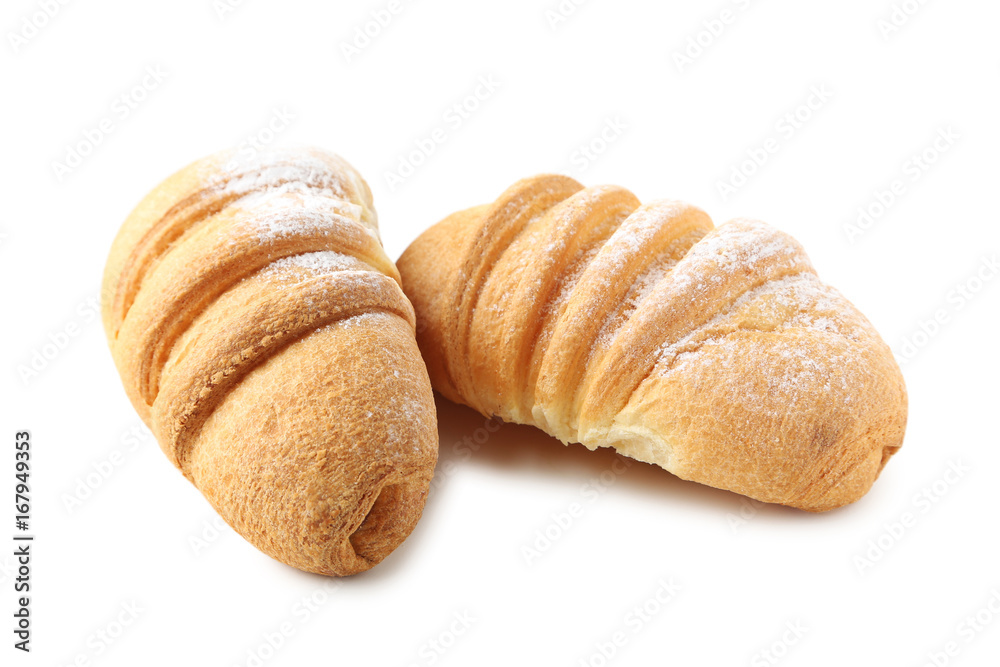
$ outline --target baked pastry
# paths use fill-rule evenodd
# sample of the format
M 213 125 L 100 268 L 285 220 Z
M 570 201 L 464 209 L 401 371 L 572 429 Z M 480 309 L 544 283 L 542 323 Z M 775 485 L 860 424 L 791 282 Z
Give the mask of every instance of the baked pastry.
M 680 477 L 766 501 L 820 512 L 852 502 L 864 495 L 903 440 L 907 406 L 904 383 L 893 355 L 867 320 L 840 293 L 820 282 L 798 242 L 761 222 L 737 219 L 716 229 L 703 211 L 675 200 L 641 204 L 629 190 L 608 186 L 585 188 L 570 177 L 547 175 L 518 181 L 494 202 L 455 213 L 424 232 L 404 253 L 397 263 L 418 318 L 417 337 L 434 387 L 447 398 L 508 421 L 534 425 L 566 443 L 615 448 L 621 454 L 658 465 Z
M 124 223 L 113 244 L 104 277 L 102 313 L 107 338 L 129 399 L 171 460 L 235 530 L 262 551 L 296 568 L 326 575 L 350 575 L 370 568 L 400 544 L 420 517 L 437 458 L 437 434 L 433 393 L 414 338 L 414 314 L 400 287 L 398 272 L 381 245 L 370 190 L 359 174 L 341 158 L 317 149 L 267 149 L 247 160 L 231 150 L 200 160 L 171 176 L 145 197 Z

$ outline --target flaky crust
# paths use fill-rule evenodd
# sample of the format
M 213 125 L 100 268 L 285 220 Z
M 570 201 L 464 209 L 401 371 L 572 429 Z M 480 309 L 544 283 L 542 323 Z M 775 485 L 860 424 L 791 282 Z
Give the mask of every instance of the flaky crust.
M 341 158 L 312 148 L 269 149 L 247 159 L 230 150 L 189 165 L 154 189 L 127 218 L 112 247 L 104 276 L 102 315 L 107 337 L 127 395 L 168 456 L 235 530 L 264 552 L 296 568 L 328 575 L 347 575 L 366 570 L 383 559 L 411 532 L 422 511 L 438 453 L 435 411 L 429 380 L 415 341 L 413 309 L 400 288 L 398 272 L 382 248 L 370 191 L 361 176 Z
M 705 213 L 682 202 L 663 200 L 642 205 L 629 190 L 608 186 L 585 188 L 571 178 L 549 175 L 521 180 L 490 204 L 455 213 L 423 233 L 397 261 L 404 285 L 417 313 L 417 338 L 435 388 L 448 398 L 504 420 L 534 425 L 567 443 L 579 442 L 591 449 L 609 446 L 628 456 L 662 466 L 682 478 L 733 491 L 764 501 L 820 512 L 855 501 L 865 494 L 903 440 L 908 402 L 902 376 L 889 349 L 863 315 L 838 292 L 819 281 L 805 253 L 794 239 L 758 221 L 735 220 L 716 229 Z

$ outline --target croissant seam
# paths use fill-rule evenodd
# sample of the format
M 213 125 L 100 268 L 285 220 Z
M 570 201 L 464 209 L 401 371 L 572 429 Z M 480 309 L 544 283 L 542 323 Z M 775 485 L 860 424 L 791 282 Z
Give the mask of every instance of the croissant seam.
M 115 300 L 122 303 L 115 309 L 121 311 L 117 317 L 118 325 L 115 330 L 116 337 L 121 323 L 127 315 L 151 267 L 168 255 L 177 246 L 176 242 L 208 219 L 224 211 L 232 204 L 248 196 L 265 192 L 273 187 L 281 187 L 293 179 L 278 179 L 274 185 L 264 184 L 246 191 L 234 191 L 228 196 L 224 196 L 202 209 L 194 211 L 189 219 L 183 221 L 173 233 L 163 234 L 170 231 L 170 218 L 180 215 L 183 210 L 209 198 L 214 194 L 224 194 L 228 184 L 240 178 L 263 173 L 263 167 L 256 169 L 229 175 L 221 181 L 190 195 L 174 205 L 158 219 L 140 240 L 126 261 L 123 273 L 127 275 L 127 279 L 119 282 Z M 144 254 L 151 244 L 162 246 L 159 252 Z M 143 259 L 141 267 L 133 271 L 128 270 L 139 259 Z
M 177 466 L 189 477 L 187 466 L 192 445 L 196 442 L 198 433 L 204 424 L 211 416 L 215 409 L 238 384 L 238 381 L 280 354 L 290 346 L 314 334 L 322 328 L 363 315 L 377 313 L 388 314 L 402 317 L 399 312 L 389 307 L 374 307 L 366 306 L 364 310 L 350 311 L 339 313 L 334 317 L 320 320 L 309 329 L 292 336 L 273 347 L 259 343 L 257 347 L 263 347 L 270 350 L 270 354 L 253 357 L 248 364 L 239 364 L 222 371 L 224 379 L 230 380 L 228 388 L 223 394 L 213 395 L 209 410 L 206 414 L 195 417 L 197 423 L 191 428 L 186 428 L 188 418 L 179 416 L 179 436 L 175 446 Z M 221 383 L 209 381 L 202 388 L 202 392 L 210 392 Z M 192 407 L 191 413 L 195 411 L 196 407 Z
M 149 406 L 153 404 L 159 392 L 160 377 L 174 343 L 179 340 L 198 318 L 229 290 L 235 287 L 241 282 L 267 269 L 276 262 L 300 255 L 327 250 L 332 250 L 331 239 L 323 236 L 313 239 L 294 237 L 286 241 L 288 248 L 275 250 L 273 245 L 266 249 L 271 253 L 265 263 L 253 263 L 238 273 L 228 273 L 225 281 L 217 291 L 213 298 L 206 298 L 187 308 L 176 307 L 171 312 L 172 317 L 159 322 L 164 333 L 159 337 L 156 347 L 151 351 L 152 357 L 144 365 L 146 369 L 143 375 L 142 396 Z M 367 263 L 372 259 L 360 252 L 353 252 L 347 248 L 337 248 L 338 252 Z M 292 241 L 311 242 L 305 246 L 292 245 Z M 197 288 L 193 287 L 191 291 L 196 292 Z

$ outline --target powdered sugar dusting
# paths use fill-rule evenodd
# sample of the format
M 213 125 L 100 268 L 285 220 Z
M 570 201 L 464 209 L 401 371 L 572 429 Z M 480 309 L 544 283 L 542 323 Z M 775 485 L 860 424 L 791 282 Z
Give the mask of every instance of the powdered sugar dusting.
M 631 317 L 638 308 L 653 292 L 656 287 L 673 269 L 678 262 L 669 256 L 656 261 L 644 272 L 638 276 L 631 288 L 625 295 L 621 306 L 618 310 L 604 325 L 598 335 L 595 346 L 602 349 L 610 346 L 619 329 L 620 325 Z
M 673 276 L 675 283 L 682 286 L 691 285 L 696 293 L 706 291 L 710 285 L 727 282 L 732 274 L 739 272 L 752 273 L 764 262 L 782 264 L 791 267 L 803 259 L 800 247 L 793 239 L 761 221 L 740 219 L 733 221 L 714 230 L 701 239 L 678 264 Z
M 371 311 L 362 313 L 331 323 L 317 330 L 321 331 L 333 329 L 339 329 L 382 324 L 387 323 L 389 319 L 397 316 L 394 314 L 382 311 Z
M 320 192 L 301 187 L 301 184 L 287 183 L 278 187 L 253 192 L 243 197 L 235 205 L 244 210 L 260 214 L 275 213 L 292 207 L 334 213 L 357 221 L 361 214 L 361 207 L 351 202 L 330 197 Z
M 354 270 L 368 270 L 367 265 L 354 257 L 332 251 L 322 251 L 295 255 L 277 260 L 268 265 L 261 273 L 261 277 L 279 280 L 293 278 L 304 275 L 311 276 Z
M 592 266 L 599 289 L 595 291 L 596 298 L 575 313 L 575 317 L 593 318 L 608 314 L 591 347 L 591 354 L 596 349 L 604 349 L 610 346 L 620 327 L 652 293 L 654 289 L 677 265 L 675 257 L 680 250 L 689 248 L 703 235 L 704 231 L 691 231 L 669 239 L 660 253 L 633 281 L 619 297 L 620 287 L 614 286 L 630 265 L 640 261 L 656 246 L 656 238 L 671 222 L 696 209 L 681 201 L 664 199 L 650 202 L 633 211 L 615 231 L 601 249 Z M 618 302 L 609 312 L 606 307 L 607 295 L 615 291 Z
M 208 186 L 227 198 L 236 197 L 240 200 L 267 192 L 296 193 L 339 203 L 344 215 L 357 221 L 377 236 L 377 218 L 370 199 L 370 193 L 361 176 L 339 156 L 312 148 L 279 146 L 262 149 L 249 156 L 243 156 L 233 151 L 220 172 L 218 163 L 206 164 L 203 178 Z
M 672 200 L 656 200 L 640 207 L 629 216 L 607 242 L 605 255 L 613 268 L 619 268 L 637 254 L 643 252 L 653 238 L 666 223 L 682 214 L 689 206 L 683 202 Z
M 567 269 L 558 286 L 558 291 L 543 313 L 547 316 L 550 312 L 557 312 L 562 305 L 568 300 L 585 270 L 599 250 L 600 244 L 594 244 L 584 250 L 575 260 L 574 264 Z
M 410 390 L 388 392 L 376 416 L 386 427 L 384 446 L 386 455 L 405 456 L 407 451 L 419 451 L 419 447 L 413 437 L 414 432 L 423 431 L 428 417 L 425 405 L 413 395 Z M 337 321 L 318 330 L 365 328 L 370 331 L 380 331 L 385 329 L 396 315 L 382 311 L 371 311 Z M 376 382 L 375 376 L 385 376 L 384 381 L 391 384 L 401 382 L 409 385 L 408 378 L 401 378 L 399 360 L 389 348 L 383 348 L 377 353 L 383 356 L 381 364 L 373 358 L 371 366 L 372 382 Z
M 765 383 L 767 395 L 791 395 L 800 386 L 813 389 L 820 384 L 828 390 L 835 381 L 847 389 L 847 374 L 830 373 L 830 369 L 855 367 L 860 363 L 859 340 L 869 335 L 867 324 L 837 291 L 822 283 L 813 273 L 802 273 L 769 282 L 742 295 L 730 308 L 679 341 L 665 342 L 658 352 L 655 375 L 662 376 L 681 367 L 697 352 L 714 345 L 713 366 L 724 370 L 732 367 L 733 377 L 748 372 L 759 382 Z M 830 343 L 817 352 L 817 345 L 803 343 L 801 336 L 810 331 L 830 336 Z M 743 332 L 755 332 L 769 334 L 763 339 L 748 337 Z M 746 365 L 755 362 L 760 365 L 747 372 Z M 760 391 L 750 392 L 760 397 Z M 755 400 L 749 394 L 745 400 Z
M 234 206 L 247 212 L 243 223 L 249 233 L 255 233 L 260 244 L 266 244 L 280 238 L 328 233 L 332 232 L 338 224 L 357 225 L 356 211 L 357 207 L 349 203 L 316 194 L 277 189 L 253 193 L 242 199 Z M 370 227 L 360 227 L 372 235 Z

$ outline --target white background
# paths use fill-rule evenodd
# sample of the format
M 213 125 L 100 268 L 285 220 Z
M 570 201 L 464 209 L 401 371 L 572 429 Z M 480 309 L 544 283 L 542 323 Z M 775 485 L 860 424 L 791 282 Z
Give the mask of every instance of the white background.
M 922 665 L 954 643 L 937 664 L 994 665 L 1000 652 L 1000 584 L 998 523 L 997 342 L 999 279 L 976 281 L 1000 246 L 996 206 L 1000 5 L 986 1 L 903 3 L 914 14 L 886 36 L 891 0 L 654 2 L 590 0 L 553 27 L 547 14 L 558 2 L 406 1 L 388 25 L 349 61 L 342 48 L 387 2 L 248 1 L 221 16 L 211 0 L 153 3 L 100 0 L 67 3 L 35 33 L 24 25 L 40 10 L 32 0 L 11 0 L 3 8 L 0 269 L 3 273 L 2 540 L 10 545 L 14 431 L 30 428 L 34 444 L 33 653 L 12 650 L 12 546 L 1 549 L 3 665 L 129 665 L 509 665 Z M 228 528 L 214 532 L 212 508 L 137 428 L 92 308 L 110 241 L 128 212 L 158 181 L 198 157 L 266 134 L 276 108 L 295 116 L 273 141 L 316 144 L 346 156 L 371 183 L 387 250 L 395 258 L 419 232 L 454 210 L 491 200 L 518 177 L 563 170 L 587 184 L 617 183 L 647 199 L 672 196 L 698 204 L 719 224 L 736 215 L 761 218 L 799 238 L 821 274 L 865 312 L 901 358 L 911 399 L 906 444 L 868 495 L 855 505 L 822 515 L 752 504 L 733 494 L 688 483 L 643 463 L 610 477 L 614 455 L 564 446 L 527 427 L 506 426 L 485 438 L 482 416 L 439 400 L 442 463 L 450 460 L 412 537 L 373 571 L 339 582 L 298 572 L 257 552 Z M 447 139 L 395 190 L 385 177 L 439 126 Z M 906 190 L 852 242 L 845 228 L 898 178 Z M 113 130 L 62 179 L 54 167 L 107 117 Z M 778 149 L 727 198 L 718 187 L 771 137 Z M 524 552 L 574 502 L 584 511 L 529 564 Z M 500 85 L 459 125 L 445 116 L 490 76 Z M 948 127 L 957 136 L 925 171 L 912 163 Z M 108 646 L 99 637 L 134 602 L 139 616 Z M 138 93 L 147 67 L 160 67 L 166 78 Z M 662 579 L 681 588 L 666 604 L 654 601 Z M 608 660 L 599 651 L 618 631 L 626 640 Z M 678 63 L 691 39 L 705 44 L 689 64 Z M 274 652 L 264 642 L 283 627 L 293 631 Z M 608 121 L 624 128 L 605 146 L 598 140 Z M 825 88 L 830 98 L 806 110 L 812 89 Z M 123 118 L 121 95 L 145 97 Z M 24 373 L 41 351 L 49 353 L 37 375 Z M 798 110 L 804 121 L 791 133 L 783 117 Z M 108 478 L 93 476 L 117 450 Z M 984 609 L 978 632 L 964 619 Z M 593 142 L 598 155 L 584 159 L 578 149 Z M 477 450 L 457 444 L 467 438 L 486 440 Z M 646 604 L 652 611 L 640 621 L 632 609 Z M 456 614 L 473 618 L 469 629 L 453 622 Z M 595 493 L 592 478 L 615 482 Z M 712 23 L 725 8 L 729 24 Z

